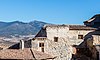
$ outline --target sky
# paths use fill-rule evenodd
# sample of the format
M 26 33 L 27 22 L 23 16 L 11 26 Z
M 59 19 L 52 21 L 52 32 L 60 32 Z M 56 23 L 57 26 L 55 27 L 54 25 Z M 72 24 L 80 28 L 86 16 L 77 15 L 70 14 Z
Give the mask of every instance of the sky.
M 35 21 L 33 20 L 41 21 L 49 23 L 58 24 L 83 24 L 83 21 L 85 21 L 89 19 L 96 14 L 99 14 L 100 12 L 100 0 L 0 0 L 0 21 L 6 22 L 19 21 L 26 22 Z

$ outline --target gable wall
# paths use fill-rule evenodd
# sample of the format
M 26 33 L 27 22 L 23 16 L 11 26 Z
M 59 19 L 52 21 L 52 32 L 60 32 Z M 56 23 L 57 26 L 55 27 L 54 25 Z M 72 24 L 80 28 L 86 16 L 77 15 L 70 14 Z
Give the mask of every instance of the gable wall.
M 78 35 L 83 35 L 83 37 L 85 37 L 85 35 L 89 34 L 87 33 L 94 31 L 92 30 L 69 30 L 68 35 L 70 41 L 72 45 L 77 45 L 81 44 L 84 40 L 84 38 L 83 39 L 78 39 Z

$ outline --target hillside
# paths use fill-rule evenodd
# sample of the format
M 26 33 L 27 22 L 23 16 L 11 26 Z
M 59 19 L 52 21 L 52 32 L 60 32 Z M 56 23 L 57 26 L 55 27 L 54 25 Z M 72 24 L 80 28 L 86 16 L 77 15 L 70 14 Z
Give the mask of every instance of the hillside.
M 22 22 L 18 21 L 13 21 L 15 22 L 0 22 L 0 37 L 9 37 L 13 36 L 26 35 L 34 35 L 40 30 L 43 25 L 47 24 L 47 23 L 39 21 L 34 21 L 27 23 Z

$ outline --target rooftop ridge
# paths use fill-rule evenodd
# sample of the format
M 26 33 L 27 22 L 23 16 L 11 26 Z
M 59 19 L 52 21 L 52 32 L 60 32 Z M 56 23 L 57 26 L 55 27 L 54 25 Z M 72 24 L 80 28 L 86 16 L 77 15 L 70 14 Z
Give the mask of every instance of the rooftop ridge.
M 100 19 L 100 14 L 97 14 L 93 16 L 93 17 L 88 20 L 87 20 L 82 23 L 89 22 L 90 22 L 94 20 L 99 17 Z
M 86 25 L 74 24 L 46 24 L 43 26 L 58 26 L 69 25 L 77 25 L 84 26 Z
M 83 25 L 75 24 L 47 24 L 42 27 L 44 28 L 50 26 L 85 26 L 87 25 Z
M 90 27 L 85 25 L 81 25 L 75 24 L 77 25 L 73 24 L 57 24 L 59 25 L 53 24 L 50 24 L 46 25 L 42 28 L 46 29 L 48 27 L 67 27 L 71 30 L 95 30 L 97 28 Z

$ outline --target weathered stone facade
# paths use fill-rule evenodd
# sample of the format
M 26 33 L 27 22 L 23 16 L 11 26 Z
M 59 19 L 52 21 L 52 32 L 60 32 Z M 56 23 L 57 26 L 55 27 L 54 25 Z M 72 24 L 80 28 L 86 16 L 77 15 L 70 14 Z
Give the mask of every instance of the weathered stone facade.
M 50 54 L 56 58 L 53 60 L 71 60 L 73 58 L 73 54 L 75 55 L 74 58 L 80 58 L 82 60 L 82 59 L 84 60 L 84 58 L 82 57 L 84 57 L 89 60 L 90 59 L 94 60 L 98 58 L 97 57 L 98 55 L 96 54 L 100 54 L 100 50 L 99 52 L 100 47 L 97 45 L 100 45 L 100 37 L 97 37 L 97 35 L 100 36 L 99 32 L 100 33 L 99 29 L 97 32 L 97 29 L 99 28 L 94 28 L 89 26 L 89 27 L 86 25 L 87 26 L 83 25 L 45 25 L 35 37 L 32 42 L 32 45 L 33 49 L 44 52 Z M 74 46 L 76 47 L 73 47 Z
M 47 27 L 46 29 L 47 33 L 47 40 L 48 38 L 47 43 L 47 47 L 45 49 L 46 52 L 57 57 L 55 60 L 70 60 L 71 56 L 72 49 L 71 48 L 70 43 L 67 38 L 69 37 L 67 35 L 69 34 L 67 34 L 69 30 L 70 29 L 66 26 L 59 26 L 61 27 L 57 26 L 53 26 L 55 27 L 52 26 L 51 27 Z M 58 41 L 56 42 L 54 42 L 54 37 L 58 37 Z
M 81 44 L 84 40 L 84 38 L 82 39 L 78 39 L 78 35 L 83 35 L 83 37 L 88 34 L 88 33 L 94 31 L 92 30 L 69 30 L 68 34 L 69 40 L 69 42 L 70 40 L 72 45 L 77 45 Z
M 55 57 L 56 57 L 55 60 L 70 60 L 72 58 L 72 54 L 74 54 L 74 52 L 72 51 L 74 51 L 72 46 L 74 45 L 78 45 L 83 42 L 83 39 L 78 39 L 78 35 L 83 35 L 83 37 L 90 32 L 94 31 L 92 30 L 94 29 L 90 29 L 84 30 L 85 29 L 77 30 L 78 29 L 72 30 L 74 29 L 71 30 L 69 26 L 70 25 L 47 25 L 49 26 L 45 26 L 45 28 L 44 28 L 46 32 L 47 37 L 37 37 L 39 36 L 35 37 L 35 40 L 33 40 L 33 48 L 36 50 L 41 51 L 41 48 L 43 47 L 39 47 L 39 43 L 44 43 L 44 47 L 42 48 L 44 48 L 44 52 L 50 54 Z M 58 41 L 56 42 L 54 41 L 54 37 L 58 37 Z M 81 25 L 76 25 L 79 26 Z

